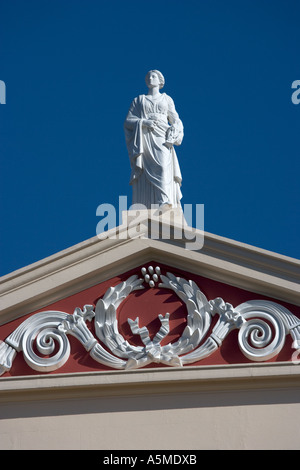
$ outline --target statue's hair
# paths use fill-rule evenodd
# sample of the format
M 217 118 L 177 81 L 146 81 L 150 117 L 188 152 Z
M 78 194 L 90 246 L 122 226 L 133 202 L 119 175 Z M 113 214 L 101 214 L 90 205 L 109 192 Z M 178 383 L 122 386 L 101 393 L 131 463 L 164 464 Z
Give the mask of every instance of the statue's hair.
M 163 75 L 160 71 L 156 70 L 150 70 L 147 74 L 145 78 L 146 84 L 148 84 L 148 77 L 151 72 L 152 74 L 152 72 L 157 74 L 159 79 L 159 87 L 160 89 L 164 87 L 165 83 L 165 80 Z

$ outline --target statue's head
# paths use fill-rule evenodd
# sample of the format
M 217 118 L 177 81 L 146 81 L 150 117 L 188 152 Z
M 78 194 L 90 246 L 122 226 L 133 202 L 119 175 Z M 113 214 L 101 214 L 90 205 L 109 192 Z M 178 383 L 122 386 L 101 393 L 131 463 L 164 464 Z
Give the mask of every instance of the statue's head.
M 160 89 L 163 88 L 164 84 L 165 84 L 165 80 L 163 75 L 160 71 L 156 70 L 150 70 L 147 74 L 145 78 L 146 84 L 148 87 L 149 85 L 149 79 L 151 75 L 152 74 L 156 74 L 158 78 L 159 82 L 159 87 Z

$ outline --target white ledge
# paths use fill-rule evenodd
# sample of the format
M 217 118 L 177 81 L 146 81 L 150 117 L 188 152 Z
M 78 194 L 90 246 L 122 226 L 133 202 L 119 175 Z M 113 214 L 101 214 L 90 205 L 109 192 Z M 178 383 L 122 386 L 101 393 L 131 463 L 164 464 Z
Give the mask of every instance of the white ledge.
M 47 399 L 55 399 L 66 395 L 70 398 L 81 396 L 113 396 L 167 394 L 186 392 L 200 393 L 210 391 L 224 391 L 250 389 L 266 389 L 300 387 L 300 367 L 291 363 L 283 362 L 269 363 L 205 366 L 199 366 L 179 368 L 163 368 L 143 369 L 131 371 L 88 372 L 80 373 L 40 375 L 16 377 L 4 377 L 0 379 L 0 401 L 9 401 Z

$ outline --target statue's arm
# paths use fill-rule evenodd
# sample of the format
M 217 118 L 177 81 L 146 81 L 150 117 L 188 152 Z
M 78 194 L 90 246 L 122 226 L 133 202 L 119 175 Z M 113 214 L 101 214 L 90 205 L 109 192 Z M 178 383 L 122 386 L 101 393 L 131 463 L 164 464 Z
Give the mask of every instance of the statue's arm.
M 175 108 L 175 105 L 173 99 L 167 95 L 168 107 L 168 119 L 170 124 L 172 125 L 176 125 L 176 123 L 181 122 L 178 114 Z
M 176 145 L 180 145 L 182 141 L 183 137 L 183 125 L 175 108 L 175 105 L 173 99 L 167 95 L 168 105 L 168 120 L 170 124 L 170 132 L 168 133 L 170 136 L 173 135 L 172 139 L 174 144 Z
M 142 119 L 139 117 L 140 113 L 138 112 L 138 108 L 137 103 L 138 98 L 135 98 L 131 104 L 127 115 L 125 120 L 124 127 L 131 130 L 135 128 L 136 124 Z

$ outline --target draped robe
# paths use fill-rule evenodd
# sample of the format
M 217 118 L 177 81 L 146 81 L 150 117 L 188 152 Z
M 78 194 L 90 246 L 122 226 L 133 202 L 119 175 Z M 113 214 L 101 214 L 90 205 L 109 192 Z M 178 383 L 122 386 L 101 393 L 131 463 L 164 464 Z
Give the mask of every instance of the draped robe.
M 153 101 L 146 95 L 141 95 L 134 99 L 131 105 L 124 124 L 126 143 L 131 166 L 132 204 L 142 204 L 150 209 L 153 204 L 160 205 L 168 204 L 174 207 L 180 206 L 180 200 L 182 196 L 180 189 L 182 178 L 174 145 L 180 145 L 183 137 L 183 126 L 176 111 L 173 99 L 164 93 L 157 100 Z M 143 120 L 154 119 L 158 122 L 153 131 L 143 125 Z

